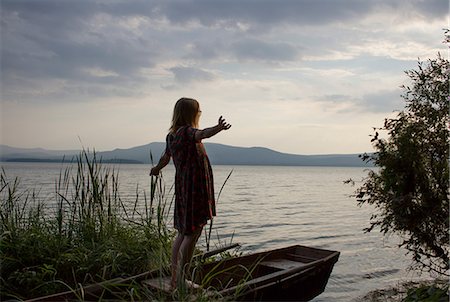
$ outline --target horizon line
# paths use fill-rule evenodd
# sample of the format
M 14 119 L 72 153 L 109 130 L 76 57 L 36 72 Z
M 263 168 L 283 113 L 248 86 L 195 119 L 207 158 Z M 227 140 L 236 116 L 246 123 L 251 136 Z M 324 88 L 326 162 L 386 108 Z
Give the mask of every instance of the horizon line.
M 94 147 L 82 147 L 78 149 L 71 149 L 67 148 L 63 149 L 51 149 L 44 147 L 19 147 L 6 144 L 0 143 L 0 146 L 17 149 L 34 150 L 39 150 L 61 152 L 67 151 L 70 152 L 79 152 L 83 150 L 90 150 L 98 152 L 111 152 L 117 150 L 126 150 L 135 148 L 142 147 L 152 144 L 165 144 L 165 142 L 149 142 L 151 143 L 143 144 L 131 147 L 119 147 L 108 149 L 101 150 Z M 222 143 L 208 142 L 203 143 L 206 145 L 214 144 L 212 145 L 220 145 L 237 148 L 242 148 L 246 149 L 255 148 L 261 148 L 284 154 L 312 156 L 316 155 L 320 156 L 321 155 L 353 155 L 358 154 L 358 155 L 375 153 L 374 151 L 370 152 L 369 151 L 357 152 L 335 153 L 307 153 L 309 154 L 301 153 L 295 153 L 276 150 L 268 147 L 260 146 L 243 146 L 231 145 Z

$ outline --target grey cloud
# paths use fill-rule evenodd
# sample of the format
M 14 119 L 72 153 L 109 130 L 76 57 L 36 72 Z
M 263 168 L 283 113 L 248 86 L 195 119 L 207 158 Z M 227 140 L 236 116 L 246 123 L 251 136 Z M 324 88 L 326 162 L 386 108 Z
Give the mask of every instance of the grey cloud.
M 332 0 L 286 0 L 282 1 L 272 0 L 223 0 L 219 1 L 201 0 L 192 0 L 188 1 L 167 1 L 162 3 L 159 8 L 159 12 L 165 15 L 173 23 L 185 23 L 191 21 L 197 21 L 206 26 L 225 24 L 232 25 L 241 22 L 248 23 L 253 26 L 260 26 L 267 27 L 273 24 L 285 23 L 314 25 L 328 24 L 338 21 L 358 19 L 370 13 L 379 7 L 386 7 L 393 12 L 401 12 L 407 9 L 429 18 L 442 18 L 448 12 L 448 2 L 444 0 L 432 0 L 428 1 L 420 0 L 399 1 L 395 0 L 369 0 L 365 1 L 353 0 L 340 1 Z
M 423 16 L 430 19 L 446 17 L 448 14 L 449 8 L 449 4 L 448 0 L 409 0 L 407 1 L 387 1 L 387 4 L 397 10 L 401 11 L 410 10 L 414 11 Z
M 294 24 L 327 25 L 337 21 L 351 21 L 369 13 L 382 4 L 397 11 L 404 9 L 402 5 L 430 19 L 443 16 L 448 12 L 446 0 L 381 1 L 373 0 L 364 1 L 356 0 L 341 1 L 329 0 L 214 0 L 159 1 L 147 0 L 125 1 L 118 0 L 80 1 L 62 0 L 1 0 L 1 53 L 2 69 L 1 78 L 4 93 L 12 96 L 13 86 L 27 88 L 25 84 L 36 78 L 66 80 L 73 86 L 94 85 L 121 85 L 126 92 L 127 86 L 131 95 L 138 84 L 145 84 L 147 80 L 140 73 L 141 68 L 151 68 L 163 57 L 171 56 L 171 60 L 183 59 L 187 57 L 202 60 L 234 55 L 238 60 L 249 61 L 253 60 L 268 62 L 296 60 L 300 54 L 299 49 L 289 43 L 267 41 L 253 37 L 250 32 L 246 39 L 242 39 L 242 32 L 230 31 L 224 36 L 221 26 L 236 26 L 240 23 L 247 25 L 251 29 L 270 28 L 276 25 Z M 204 42 L 195 42 L 191 53 L 180 55 L 173 46 L 180 40 L 180 45 L 187 43 L 188 36 L 183 36 L 183 30 L 171 31 L 170 23 L 163 31 L 149 27 L 135 33 L 114 24 L 96 24 L 96 18 L 103 15 L 117 19 L 135 16 L 148 20 L 165 20 L 180 25 L 192 20 L 212 29 L 215 36 L 200 37 Z M 172 69 L 178 82 L 188 82 L 192 79 L 212 80 L 213 74 L 200 70 Z M 97 77 L 84 71 L 90 68 L 97 68 L 116 75 Z M 200 33 L 195 29 L 190 34 L 194 37 Z M 205 30 L 206 34 L 213 34 Z
M 210 39 L 198 40 L 191 43 L 189 51 L 185 56 L 185 58 L 197 60 L 202 62 L 219 59 L 248 62 L 255 62 L 274 63 L 286 61 L 294 61 L 299 59 L 301 47 L 285 42 L 276 42 L 269 40 L 265 41 L 260 39 L 248 37 L 243 38 L 238 38 L 234 36 L 230 36 L 223 40 L 215 39 Z
M 33 22 L 28 18 L 30 14 L 23 14 L 24 19 L 6 18 L 6 28 L 2 30 L 2 60 L 7 63 L 3 66 L 8 72 L 11 67 L 13 72 L 29 71 L 31 66 L 35 72 L 41 72 L 50 76 L 64 76 L 58 72 L 68 73 L 69 77 L 74 74 L 79 67 L 90 67 L 94 66 L 104 68 L 125 75 L 133 73 L 138 68 L 152 66 L 150 59 L 152 56 L 150 42 L 144 40 L 137 36 L 125 36 L 116 32 L 95 32 L 90 28 L 89 20 L 82 22 L 69 17 L 63 23 L 61 16 L 58 17 L 59 11 L 54 13 L 51 9 L 48 15 L 42 15 L 41 22 L 37 20 Z M 30 48 L 15 49 L 9 45 L 21 46 L 34 45 Z M 15 29 L 14 26 L 20 26 L 20 23 L 27 23 L 28 27 L 21 29 Z M 54 24 L 48 21 L 54 18 L 60 21 Z M 61 15 L 67 15 L 62 9 Z M 68 1 L 72 4 L 77 2 Z
M 330 95 L 324 95 L 313 97 L 316 101 L 322 104 L 325 111 L 330 111 L 338 113 L 348 113 L 349 110 L 359 112 L 360 108 L 357 103 L 359 102 L 353 98 L 355 97 L 350 95 L 336 94 Z M 350 110 L 346 105 L 345 107 L 339 106 L 342 104 L 350 104 Z
M 97 3 L 85 1 L 22 1 L 2 1 L 2 19 L 1 38 L 2 50 L 1 54 L 2 70 L 1 80 L 3 85 L 2 97 L 9 96 L 13 98 L 14 93 L 21 85 L 23 90 L 29 89 L 29 92 L 20 94 L 24 101 L 26 95 L 32 96 L 45 89 L 31 85 L 25 86 L 30 81 L 39 78 L 35 86 L 43 79 L 69 81 L 68 85 L 83 91 L 115 91 L 114 86 L 121 84 L 122 95 L 128 88 L 130 96 L 135 93 L 136 84 L 146 81 L 140 74 L 140 69 L 152 67 L 157 56 L 157 52 L 150 41 L 138 35 L 127 32 L 117 27 L 113 29 L 109 27 L 115 24 L 106 24 L 107 28 L 98 29 L 95 24 L 93 18 L 102 8 L 101 3 Z M 97 76 L 93 73 L 85 72 L 90 69 L 95 69 L 110 75 Z
M 194 0 L 190 1 L 170 1 L 166 2 L 161 6 L 161 10 L 171 22 L 178 23 L 183 23 L 196 20 L 207 26 L 211 26 L 224 23 L 230 25 L 236 24 L 240 21 L 255 26 L 263 25 L 265 28 L 271 24 L 282 23 L 313 24 L 328 23 L 345 18 L 355 17 L 363 13 L 368 11 L 372 4 L 371 2 L 365 2 L 356 0 L 352 0 L 343 2 L 330 0 L 304 0 L 300 1 L 294 0 L 279 1 L 273 0 L 269 1 L 265 0 L 249 0 L 245 1 L 237 0 L 216 1 L 202 0 Z
M 223 25 L 234 25 L 239 22 L 257 26 L 268 26 L 281 23 L 306 24 L 328 24 L 333 22 L 360 18 L 379 7 L 387 7 L 394 11 L 412 10 L 428 18 L 432 18 L 446 16 L 448 9 L 448 2 L 444 0 L 410 0 L 406 1 L 390 0 L 348 0 L 344 1 L 328 0 L 228 0 L 184 0 L 166 1 L 146 0 L 124 1 L 107 1 L 103 0 L 93 1 L 82 0 L 78 1 L 50 0 L 33 1 L 29 0 L 2 0 L 3 9 L 17 11 L 26 18 L 37 22 L 62 26 L 68 22 L 57 22 L 59 21 L 82 22 L 87 18 L 99 13 L 104 13 L 116 16 L 142 16 L 150 18 L 166 18 L 173 23 L 185 23 L 191 21 L 197 21 L 206 26 Z M 50 18 L 42 16 L 53 16 Z
M 43 22 L 62 26 L 56 21 L 61 20 L 82 22 L 85 18 L 100 13 L 105 13 L 116 16 L 144 16 L 152 18 L 158 18 L 165 17 L 173 23 L 183 23 L 196 20 L 207 26 L 218 24 L 228 21 L 230 25 L 236 22 L 247 22 L 265 25 L 276 23 L 319 24 L 360 17 L 381 6 L 387 7 L 396 11 L 413 10 L 428 18 L 443 17 L 448 13 L 448 0 L 368 0 L 364 1 L 356 0 L 337 1 L 333 0 L 216 0 L 192 0 L 158 1 L 154 0 L 114 1 L 101 0 L 93 1 L 82 0 L 76 1 L 66 0 L 2 0 L 2 10 L 16 11 L 27 19 L 34 19 L 39 22 Z M 47 16 L 43 20 L 41 16 Z
M 363 108 L 364 111 L 379 112 L 391 112 L 401 110 L 404 108 L 404 102 L 401 96 L 401 92 L 399 88 L 398 90 L 390 90 L 380 91 L 364 95 L 358 102 L 358 105 Z
M 298 59 L 298 53 L 297 48 L 287 43 L 277 43 L 265 42 L 260 40 L 254 39 L 245 39 L 247 40 L 242 40 L 235 43 L 231 46 L 232 50 L 236 57 L 240 60 L 251 60 L 272 62 L 283 61 L 292 61 Z
M 348 95 L 334 94 L 332 95 L 325 95 L 321 97 L 320 98 L 321 101 L 333 103 L 338 103 L 348 101 L 352 99 L 352 97 Z
M 197 81 L 211 81 L 215 79 L 216 77 L 213 73 L 196 68 L 192 67 L 187 67 L 177 66 L 179 67 L 174 67 L 169 69 L 174 75 L 176 81 L 183 84 L 189 83 Z
M 381 71 L 391 73 L 401 73 L 416 65 L 416 61 L 392 59 L 388 57 L 374 56 L 361 56 L 361 55 L 354 58 L 348 59 L 329 60 L 321 61 L 304 61 L 303 66 L 319 70 L 334 69 L 350 70 L 356 73 L 365 74 Z
M 83 44 L 68 40 L 59 40 L 42 38 L 37 41 L 42 48 L 45 47 L 45 53 L 36 53 L 32 51 L 15 51 L 7 47 L 2 54 L 2 59 L 4 63 L 2 67 L 5 72 L 11 72 L 20 75 L 27 75 L 46 77 L 55 77 L 69 79 L 79 79 L 81 82 L 86 75 L 80 71 L 84 68 L 90 68 L 94 67 L 115 72 L 120 78 L 133 76 L 138 68 L 152 66 L 151 57 L 151 53 L 145 53 L 145 49 L 144 45 L 131 44 L 130 41 L 116 41 L 105 39 L 100 39 L 95 43 L 83 43 Z M 86 80 L 91 81 L 88 77 Z
M 364 112 L 387 113 L 404 109 L 404 102 L 401 96 L 401 90 L 382 90 L 371 93 L 366 94 L 360 97 L 355 97 L 355 96 L 339 94 L 327 95 L 320 96 L 315 98 L 316 100 L 321 102 L 325 104 L 329 104 L 331 107 L 339 105 L 341 103 L 348 103 L 352 104 L 352 107 L 355 112 Z M 340 108 L 339 111 L 343 111 Z
M 198 40 L 193 42 L 191 48 L 189 52 L 186 56 L 188 58 L 203 60 L 201 61 L 215 59 L 223 55 L 224 49 L 226 49 L 226 45 L 221 40 L 213 39 L 209 39 L 207 40 Z

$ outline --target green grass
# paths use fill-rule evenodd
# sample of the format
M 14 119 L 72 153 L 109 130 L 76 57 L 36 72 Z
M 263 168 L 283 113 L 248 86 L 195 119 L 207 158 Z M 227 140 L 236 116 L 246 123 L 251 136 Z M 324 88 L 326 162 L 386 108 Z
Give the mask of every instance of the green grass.
M 449 301 L 449 287 L 448 283 L 441 283 L 435 282 L 432 284 L 423 284 L 408 289 L 406 297 L 403 300 L 403 302 L 445 302 Z
M 449 301 L 449 287 L 448 280 L 436 279 L 435 280 L 421 281 L 411 281 L 397 284 L 397 285 L 383 289 L 379 289 L 371 292 L 357 300 L 363 302 L 369 301 L 367 302 L 445 302 Z
M 173 234 L 165 225 L 171 202 L 166 200 L 165 190 L 162 178 L 152 179 L 150 198 L 144 193 L 140 196 L 138 187 L 134 203 L 124 202 L 120 197 L 118 172 L 98 160 L 95 154 L 84 151 L 75 159 L 75 165 L 70 165 L 60 173 L 60 177 L 55 183 L 55 200 L 42 200 L 36 191 L 21 187 L 19 179 L 8 179 L 6 172 L 2 169 L 0 177 L 0 258 L 1 262 L 0 299 L 26 299 L 82 287 L 94 283 L 122 276 L 129 276 L 157 268 L 167 267 L 170 259 L 170 246 Z M 142 298 L 143 290 L 137 291 L 133 285 L 128 284 L 129 288 L 124 291 L 128 296 L 126 300 Z

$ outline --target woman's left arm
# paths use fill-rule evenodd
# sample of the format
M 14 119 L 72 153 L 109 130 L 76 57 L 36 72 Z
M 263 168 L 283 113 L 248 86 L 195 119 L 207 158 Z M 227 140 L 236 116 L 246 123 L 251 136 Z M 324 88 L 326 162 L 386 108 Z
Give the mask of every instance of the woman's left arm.
M 195 139 L 196 141 L 200 141 L 203 139 L 211 137 L 215 135 L 223 130 L 227 130 L 231 128 L 231 124 L 226 123 L 225 119 L 221 116 L 220 117 L 217 125 L 212 127 L 203 129 L 204 130 L 199 130 L 195 132 Z

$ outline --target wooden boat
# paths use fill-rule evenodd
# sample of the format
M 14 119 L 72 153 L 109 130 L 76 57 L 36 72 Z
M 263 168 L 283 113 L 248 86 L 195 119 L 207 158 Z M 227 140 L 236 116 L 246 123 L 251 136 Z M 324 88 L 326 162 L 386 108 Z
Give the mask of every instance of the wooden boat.
M 233 300 L 258 301 L 289 301 L 306 301 L 310 300 L 323 292 L 325 288 L 334 265 L 338 260 L 340 252 L 296 245 L 288 247 L 202 264 L 192 268 L 190 286 L 198 290 L 202 288 L 203 294 L 227 297 Z M 162 291 L 167 291 L 168 277 L 155 276 L 142 282 L 155 289 Z

